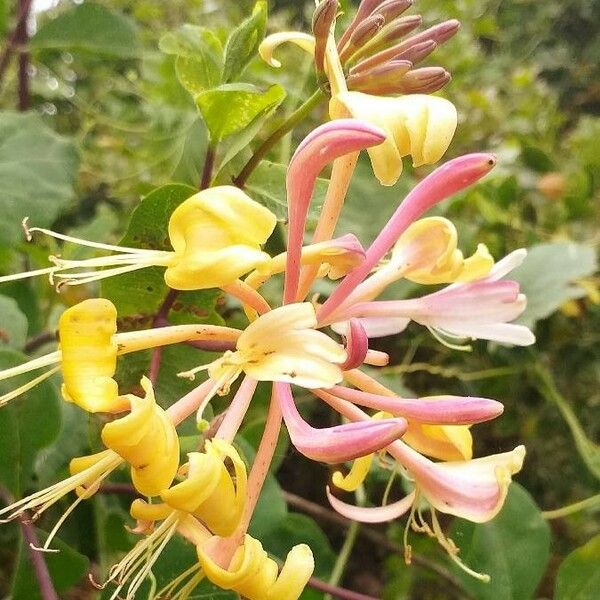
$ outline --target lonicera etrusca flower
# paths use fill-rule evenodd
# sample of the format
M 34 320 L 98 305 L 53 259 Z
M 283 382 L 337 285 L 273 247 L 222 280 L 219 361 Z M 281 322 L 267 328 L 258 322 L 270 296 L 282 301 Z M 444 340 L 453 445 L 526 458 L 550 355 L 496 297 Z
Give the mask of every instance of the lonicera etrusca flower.
M 315 36 L 293 32 L 277 33 L 264 39 L 260 47 L 261 57 L 276 68 L 280 63 L 272 58 L 275 48 L 283 42 L 289 41 L 314 54 L 318 75 L 326 75 L 331 95 L 329 110 L 331 119 L 352 117 L 369 122 L 385 131 L 386 139 L 382 144 L 368 149 L 375 175 L 383 185 L 394 185 L 403 170 L 402 158 L 411 155 L 414 166 L 436 163 L 443 155 L 451 142 L 457 125 L 456 108 L 446 99 L 427 95 L 440 88 L 450 80 L 450 76 L 443 68 L 434 67 L 412 70 L 413 65 L 429 55 L 438 45 L 453 36 L 459 28 L 458 22 L 453 20 L 442 23 L 402 41 L 402 37 L 420 25 L 420 16 L 406 17 L 399 16 L 413 3 L 405 0 L 394 0 L 386 2 L 368 1 L 361 3 L 355 18 L 336 46 L 334 38 L 335 16 L 337 4 L 336 0 L 325 0 L 317 7 L 313 27 Z
M 141 383 L 145 393 L 144 399 L 130 394 L 124 397 L 131 408 L 129 413 L 105 425 L 102 430 L 101 437 L 107 449 L 92 455 L 74 458 L 69 465 L 70 477 L 47 488 L 18 501 L 0 510 L 0 516 L 10 520 L 18 517 L 27 511 L 33 511 L 34 519 L 68 493 L 75 491 L 79 497 L 58 521 L 45 543 L 43 548 L 47 549 L 58 528 L 81 500 L 88 498 L 97 492 L 101 483 L 112 471 L 125 462 L 131 466 L 132 481 L 140 493 L 153 497 L 168 487 L 176 476 L 179 460 L 179 442 L 173 420 L 156 402 L 151 384 L 145 377 Z
M 176 534 L 180 534 L 196 545 L 202 545 L 215 536 L 232 534 L 239 522 L 246 499 L 246 487 L 247 477 L 245 464 L 233 446 L 223 440 L 206 441 L 204 452 L 192 452 L 188 454 L 188 463 L 179 470 L 180 475 L 185 474 L 185 479 L 160 492 L 161 502 L 150 503 L 141 499 L 135 499 L 129 511 L 138 524 L 132 531 L 144 536 L 126 556 L 110 570 L 108 579 L 101 587 L 113 582 L 117 584 L 112 597 L 120 597 L 122 588 L 126 588 L 125 599 L 135 599 L 137 591 L 168 541 Z M 192 583 L 197 584 L 202 576 L 198 565 L 191 569 Z M 227 459 L 232 462 L 235 475 L 231 475 L 223 462 Z M 166 587 L 175 588 L 179 582 L 178 578 Z
M 95 298 L 83 301 L 65 310 L 60 318 L 58 327 L 59 349 L 18 366 L 0 371 L 0 381 L 56 364 L 41 375 L 0 397 L 0 407 L 60 370 L 63 378 L 62 395 L 65 400 L 76 404 L 88 412 L 119 412 L 129 408 L 129 401 L 119 396 L 117 381 L 113 379 L 116 369 L 118 355 L 184 341 L 220 339 L 235 342 L 240 332 L 231 328 L 209 325 L 179 325 L 125 333 L 117 333 L 117 312 L 115 307 L 108 299 Z
M 49 257 L 55 266 L 18 274 L 0 277 L 0 283 L 45 274 L 53 281 L 58 280 L 58 285 L 79 285 L 151 266 L 165 266 L 165 281 L 170 287 L 180 290 L 193 290 L 227 286 L 246 273 L 268 262 L 270 257 L 260 249 L 271 234 L 276 224 L 275 215 L 234 186 L 220 186 L 201 191 L 189 198 L 176 208 L 169 220 L 168 232 L 173 251 L 151 250 L 109 245 L 83 240 L 44 229 L 25 225 L 27 237 L 31 239 L 33 233 L 39 232 L 69 242 L 116 253 L 112 255 L 82 260 L 69 260 L 54 256 Z
M 101 435 L 103 443 L 130 464 L 132 481 L 137 490 L 145 496 L 155 496 L 170 485 L 176 474 L 179 463 L 179 440 L 174 426 L 167 414 L 156 402 L 151 384 L 147 378 L 143 378 L 141 384 L 145 394 L 143 398 L 130 394 L 123 397 L 130 404 L 130 411 L 127 415 L 108 423 L 103 427 Z

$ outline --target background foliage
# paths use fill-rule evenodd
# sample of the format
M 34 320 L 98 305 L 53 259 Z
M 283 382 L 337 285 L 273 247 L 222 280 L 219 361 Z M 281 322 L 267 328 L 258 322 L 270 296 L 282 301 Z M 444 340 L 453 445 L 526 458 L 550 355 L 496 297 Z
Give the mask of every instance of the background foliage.
M 597 591 L 600 554 L 598 503 L 556 519 L 540 512 L 598 495 L 600 475 L 600 418 L 600 299 L 597 261 L 600 173 L 599 3 L 582 0 L 419 0 L 417 7 L 427 23 L 456 16 L 464 25 L 456 38 L 435 53 L 435 62 L 451 70 L 454 79 L 443 93 L 458 106 L 461 122 L 448 156 L 485 148 L 499 154 L 499 167 L 482 184 L 438 208 L 457 224 L 465 251 L 484 241 L 497 257 L 524 245 L 532 250 L 517 275 L 530 301 L 522 320 L 535 328 L 538 342 L 532 349 L 516 349 L 478 342 L 471 353 L 450 352 L 417 328 L 380 344 L 394 358 L 386 373 L 391 385 L 423 394 L 441 392 L 491 396 L 505 403 L 504 417 L 476 429 L 476 455 L 504 451 L 523 441 L 528 449 L 526 464 L 500 516 L 490 524 L 447 523 L 466 563 L 493 576 L 488 587 L 454 570 L 434 541 L 413 537 L 416 559 L 407 569 L 398 550 L 403 525 L 360 529 L 339 583 L 345 587 L 387 599 L 461 598 L 523 600 L 530 598 L 592 599 Z M 162 247 L 168 211 L 199 185 L 206 154 L 218 146 L 214 159 L 218 182 L 231 181 L 259 143 L 315 89 L 310 63 L 293 48 L 279 51 L 291 69 L 273 70 L 255 58 L 256 46 L 265 30 L 308 29 L 312 2 L 276 1 L 258 4 L 212 0 L 145 0 L 63 1 L 31 18 L 31 41 L 10 38 L 19 13 L 15 2 L 0 0 L 0 36 L 14 54 L 29 51 L 27 111 L 16 112 L 19 85 L 15 59 L 0 80 L 0 269 L 7 272 L 44 264 L 45 257 L 57 249 L 24 244 L 19 223 L 25 213 L 38 224 L 90 239 Z M 15 496 L 64 476 L 69 458 L 98 448 L 98 424 L 58 399 L 56 382 L 37 387 L 19 402 L 0 411 L 0 481 L 6 494 Z M 252 527 L 272 554 L 282 557 L 295 542 L 308 541 L 316 554 L 318 577 L 330 580 L 347 527 L 321 510 L 328 470 L 287 452 L 282 439 L 277 472 L 268 481 Z M 90 569 L 98 578 L 133 541 L 125 530 L 127 498 L 103 493 L 81 506 L 61 531 L 63 552 L 47 559 L 60 598 L 98 598 L 83 575 Z M 23 359 L 20 353 L 39 354 L 53 341 L 58 316 L 64 308 L 100 290 L 75 288 L 57 296 L 44 280 L 3 285 L 0 298 L 0 368 Z M 425 171 L 407 172 L 393 189 L 376 186 L 367 163 L 360 162 L 340 227 L 369 242 L 406 191 Z M 166 291 L 160 274 L 150 270 L 110 281 L 101 292 L 119 305 L 122 330 L 148 326 Z M 324 117 L 323 106 L 274 148 L 248 182 L 248 191 L 284 219 L 284 165 L 299 138 Z M 19 600 L 39 598 L 18 525 L 0 527 L 0 593 Z M 241 316 L 213 292 L 182 294 L 169 316 L 175 322 L 235 322 Z M 168 405 L 187 388 L 173 373 L 203 360 L 184 348 L 166 350 L 160 380 L 177 382 L 177 388 L 159 383 L 160 399 Z M 259 395 L 242 432 L 246 457 L 251 458 L 264 418 L 266 397 Z M 158 581 L 172 575 L 190 558 L 190 548 L 174 542 L 154 572 Z M 150 357 L 138 355 L 119 364 L 121 385 L 134 385 Z M 331 416 L 307 398 L 303 404 L 315 422 L 327 423 Z M 40 537 L 67 505 L 62 503 L 36 524 Z M 377 471 L 367 483 L 368 495 L 386 486 Z M 205 587 L 195 597 L 230 598 Z M 63 256 L 83 258 L 86 250 L 64 248 Z M 281 234 L 270 240 L 274 251 L 282 248 Z M 321 598 L 323 594 L 309 589 L 303 598 Z

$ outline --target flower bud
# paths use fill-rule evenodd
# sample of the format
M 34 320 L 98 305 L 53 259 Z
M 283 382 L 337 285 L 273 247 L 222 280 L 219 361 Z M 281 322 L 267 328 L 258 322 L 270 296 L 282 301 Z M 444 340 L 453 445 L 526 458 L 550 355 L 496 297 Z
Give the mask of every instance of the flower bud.
M 314 60 L 318 81 L 326 80 L 324 60 L 325 56 L 325 51 L 331 29 L 336 17 L 338 2 L 337 0 L 322 0 L 316 8 L 313 15 L 312 26 L 313 34 L 315 39 Z

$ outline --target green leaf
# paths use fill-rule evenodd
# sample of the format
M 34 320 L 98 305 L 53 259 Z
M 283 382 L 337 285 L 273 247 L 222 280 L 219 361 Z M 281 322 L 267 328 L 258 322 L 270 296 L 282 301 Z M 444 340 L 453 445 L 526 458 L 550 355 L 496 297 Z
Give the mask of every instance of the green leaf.
M 238 26 L 231 34 L 227 42 L 225 49 L 225 61 L 222 80 L 225 84 L 236 79 L 256 54 L 259 46 L 264 37 L 267 18 L 267 1 L 260 0 L 255 5 L 252 15 Z
M 61 595 L 81 579 L 89 569 L 89 559 L 56 537 L 52 540 L 52 548 L 59 550 L 58 552 L 46 553 L 42 554 L 55 589 Z M 29 557 L 28 551 L 23 541 L 20 549 L 19 558 L 14 577 L 11 593 L 12 600 L 42 600 L 37 579 L 34 573 Z M 41 530 L 37 530 L 40 545 L 47 539 L 47 534 Z
M 287 221 L 286 176 L 287 169 L 286 165 L 263 160 L 253 172 L 247 182 L 246 189 L 252 198 L 262 203 L 274 213 L 280 221 Z M 309 223 L 315 223 L 324 201 L 329 181 L 319 177 L 316 183 L 315 190 L 309 211 Z
M 513 482 L 510 487 L 506 501 L 501 513 L 489 523 L 479 524 L 457 519 L 452 526 L 450 536 L 461 550 L 460 557 L 463 562 L 476 571 L 489 574 L 492 580 L 488 583 L 480 582 L 453 565 L 456 575 L 477 600 L 528 600 L 532 597 L 543 574 L 549 557 L 550 543 L 550 529 L 532 498 L 521 486 Z
M 171 175 L 171 180 L 190 185 L 197 185 L 201 178 L 202 167 L 205 159 L 208 139 L 208 134 L 205 126 L 201 119 L 197 117 L 181 140 L 181 150 L 179 158 Z
M 87 2 L 74 6 L 62 12 L 55 18 L 42 24 L 32 39 L 30 44 L 33 49 L 54 49 L 89 52 L 94 54 L 118 58 L 130 58 L 139 56 L 141 52 L 137 29 L 133 22 L 124 15 L 92 2 Z
M 226 84 L 214 89 L 203 92 L 196 96 L 196 103 L 210 133 L 211 142 L 217 142 L 250 126 L 257 119 L 265 116 L 278 107 L 285 97 L 285 91 L 282 86 L 275 84 L 263 92 L 253 86 L 246 84 Z
M 541 149 L 528 143 L 524 143 L 521 152 L 521 158 L 526 165 L 537 172 L 548 172 L 556 170 L 556 166 L 552 158 Z
M 164 280 L 164 268 L 152 267 L 108 279 L 103 283 L 102 294 L 114 303 L 119 314 L 118 326 L 121 331 L 149 328 L 156 313 L 162 304 L 169 290 Z M 121 244 L 134 247 L 167 250 L 172 250 L 168 238 L 168 221 L 174 209 L 185 200 L 198 191 L 194 188 L 180 184 L 170 184 L 156 189 L 143 199 L 132 215 L 130 223 Z M 214 355 L 195 350 L 185 345 L 165 347 L 162 352 L 160 375 L 156 386 L 157 396 L 164 406 L 198 385 L 199 381 L 193 382 L 176 377 L 176 373 L 213 360 Z M 222 323 L 222 319 L 215 311 L 216 301 L 220 294 L 218 290 L 180 292 L 167 318 L 172 324 L 193 323 Z M 120 358 L 116 378 L 125 390 L 138 386 L 141 376 L 148 370 L 151 352 L 139 352 Z
M 79 164 L 79 155 L 73 142 L 55 133 L 47 127 L 39 116 L 32 114 L 22 114 L 5 112 L 0 114 L 0 188 L 3 192 L 0 196 L 0 212 L 2 216 L 0 223 L 0 244 L 15 245 L 23 240 L 21 222 L 24 217 L 31 216 L 33 225 L 45 227 L 49 226 L 66 207 L 74 196 L 73 185 Z
M 555 595 L 555 600 L 595 600 L 598 596 L 598 591 L 600 587 L 600 571 L 598 567 L 600 563 L 600 533 L 583 546 L 569 554 L 559 568 L 556 582 Z
M 8 6 L 6 0 L 0 0 L 0 36 L 5 34 L 7 30 L 8 18 Z
M 304 515 L 296 513 L 289 513 L 284 520 L 280 521 L 277 527 L 266 533 L 261 538 L 264 548 L 270 553 L 284 560 L 290 549 L 296 544 L 305 543 L 309 545 L 315 558 L 315 576 L 325 578 L 329 576 L 335 562 L 335 555 L 325 534 L 313 519 Z
M 45 381 L 13 400 L 0 410 L 0 483 L 10 490 L 15 497 L 19 497 L 30 482 L 34 464 L 38 451 L 52 443 L 58 434 L 60 427 L 60 400 L 53 385 Z M 26 356 L 11 350 L 0 349 L 0 370 L 15 366 L 29 360 Z M 4 394 L 29 381 L 40 372 L 33 374 L 27 374 L 0 382 L 0 394 Z
M 2 318 L 0 322 L 0 348 L 8 346 L 15 349 L 22 349 L 26 341 L 28 325 L 27 318 L 20 309 L 18 303 L 12 298 L 0 295 L 0 314 Z
M 159 45 L 160 49 L 167 54 L 171 54 L 176 56 L 175 68 L 178 79 L 185 89 L 193 95 L 197 94 L 207 89 L 217 86 L 221 80 L 223 57 L 223 50 L 220 41 L 213 32 L 205 28 L 186 24 L 181 27 L 176 31 L 165 34 L 161 39 Z
M 570 242 L 554 242 L 536 245 L 530 248 L 523 264 L 512 272 L 510 278 L 518 281 L 521 285 L 522 291 L 527 297 L 527 307 L 519 321 L 530 326 L 540 319 L 547 317 L 557 310 L 567 300 L 585 296 L 585 291 L 573 283 L 577 279 L 591 275 L 596 271 L 597 267 L 595 251 L 592 246 Z

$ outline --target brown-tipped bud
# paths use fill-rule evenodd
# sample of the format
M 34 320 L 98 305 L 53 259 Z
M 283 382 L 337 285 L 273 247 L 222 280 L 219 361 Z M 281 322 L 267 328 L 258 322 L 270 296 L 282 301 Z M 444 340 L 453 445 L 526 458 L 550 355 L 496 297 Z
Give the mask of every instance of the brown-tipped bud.
M 314 59 L 318 82 L 326 80 L 324 63 L 326 46 L 331 28 L 336 16 L 338 5 L 338 0 L 323 0 L 316 8 L 313 15 L 312 27 L 315 40 L 315 44 Z
M 388 88 L 392 85 L 397 85 L 412 67 L 412 62 L 399 60 L 401 61 L 390 61 L 382 65 L 380 65 L 367 72 L 362 72 L 349 75 L 347 79 L 348 88 L 352 90 L 372 93 L 377 94 L 379 90 Z
M 418 27 L 422 21 L 422 17 L 418 15 L 399 18 L 385 26 L 375 37 L 352 56 L 353 61 L 359 60 L 363 56 L 371 55 L 375 53 L 407 34 Z M 361 67 L 362 63 L 352 68 L 351 71 L 363 71 Z M 392 59 L 398 58 L 403 59 L 405 57 L 392 57 Z
M 361 22 L 356 28 L 350 37 L 349 41 L 340 53 L 340 60 L 342 63 L 364 44 L 369 42 L 383 27 L 385 23 L 384 16 L 376 14 L 377 15 L 372 15 Z
M 407 72 L 402 78 L 398 91 L 405 94 L 418 93 L 425 94 L 434 92 L 440 89 L 449 82 L 451 78 L 450 73 L 441 67 L 425 67 Z
M 415 64 L 421 61 L 434 51 L 438 45 L 434 40 L 427 40 L 427 41 L 416 44 L 405 51 L 400 53 L 394 57 L 394 60 L 399 59 L 408 60 Z
M 397 57 L 420 43 L 428 41 L 434 41 L 438 45 L 450 39 L 458 30 L 460 26 L 460 22 L 456 20 L 450 20 L 438 24 L 405 40 L 398 44 L 384 50 L 362 61 L 360 68 L 361 71 L 370 69 L 377 65 L 382 64 Z
M 385 22 L 389 23 L 408 9 L 413 4 L 413 0 L 385 0 L 374 12 L 373 14 L 380 14 L 385 18 Z
M 390 23 L 382 30 L 381 35 L 384 42 L 393 42 L 403 37 L 418 27 L 422 24 L 422 19 L 421 15 L 409 15 L 396 19 Z
M 337 49 L 341 51 L 349 40 L 356 27 L 362 22 L 362 20 L 372 14 L 376 9 L 384 0 L 362 0 L 351 23 L 343 34 L 338 43 Z

